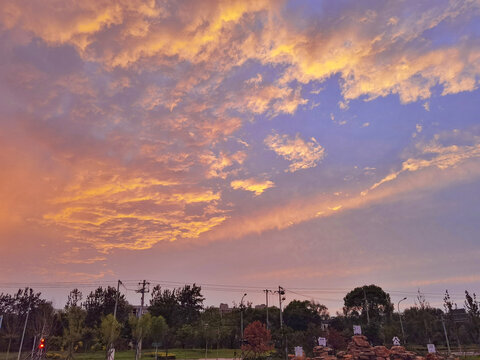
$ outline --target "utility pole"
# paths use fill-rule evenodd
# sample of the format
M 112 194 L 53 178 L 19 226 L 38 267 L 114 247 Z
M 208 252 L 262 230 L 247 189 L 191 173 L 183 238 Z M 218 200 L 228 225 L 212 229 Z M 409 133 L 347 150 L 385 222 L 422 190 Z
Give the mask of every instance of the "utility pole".
M 141 289 L 136 290 L 137 293 L 141 293 L 142 294 L 141 298 L 141 302 L 140 311 L 138 315 L 139 320 L 143 314 L 144 302 L 145 293 L 149 292 L 148 286 L 150 283 L 145 280 L 142 280 L 144 281 L 138 284 L 141 285 Z M 142 335 L 142 330 L 140 327 L 140 338 L 137 344 L 136 359 L 137 360 L 141 358 L 142 343 L 142 339 L 143 333 Z
M 114 310 L 113 316 L 114 320 L 116 320 L 117 311 L 119 298 L 119 291 L 120 285 L 124 284 L 120 281 L 122 280 L 118 280 L 117 285 L 116 296 Z M 114 345 L 112 341 L 109 346 L 109 349 L 107 357 L 108 360 L 114 360 L 115 352 Z M 112 339 L 115 321 L 111 323 L 110 341 Z
M 367 324 L 370 324 L 369 311 L 369 306 L 368 301 L 367 299 L 365 289 L 365 285 L 363 288 L 364 298 L 366 310 L 367 320 Z
M 283 323 L 282 306 L 282 297 L 285 293 L 283 288 L 280 285 L 279 288 L 278 293 L 279 297 L 279 301 L 280 319 L 280 327 L 283 331 Z
M 445 337 L 447 345 L 448 350 L 448 354 L 449 356 L 451 355 L 451 351 L 448 337 L 447 333 L 444 319 L 443 315 L 442 314 L 441 319 L 442 323 Z
M 278 290 L 279 298 L 279 302 L 280 322 L 280 327 L 283 335 L 283 339 L 285 348 L 285 360 L 288 360 L 288 348 L 286 339 L 286 335 L 283 328 L 283 322 L 282 305 L 282 301 L 286 299 L 282 296 L 285 295 L 285 291 L 283 287 L 279 286 Z
M 119 291 L 120 285 L 124 285 L 123 284 L 120 279 L 119 281 L 118 279 L 117 286 L 116 298 L 113 317 L 116 319 L 117 310 L 118 306 L 119 296 Z
M 262 291 L 264 291 L 266 295 L 266 327 L 268 331 L 269 329 L 269 305 L 268 301 L 269 299 L 268 295 L 270 291 L 270 294 L 272 291 L 268 289 L 266 289 Z
M 30 308 L 30 303 L 27 312 L 25 321 L 22 335 L 19 349 L 18 354 L 17 360 L 20 360 L 21 356 L 21 353 L 23 345 L 24 338 L 26 330 L 28 320 L 29 316 Z
M 36 334 L 33 339 L 33 342 L 31 354 L 31 359 L 34 359 L 34 355 L 36 342 Z

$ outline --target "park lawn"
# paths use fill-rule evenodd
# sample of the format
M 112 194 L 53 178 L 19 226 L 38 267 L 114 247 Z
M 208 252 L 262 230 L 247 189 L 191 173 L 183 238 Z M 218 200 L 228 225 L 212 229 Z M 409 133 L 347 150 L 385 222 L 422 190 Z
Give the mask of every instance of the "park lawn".
M 205 358 L 205 349 L 172 349 L 168 351 L 169 355 L 174 354 L 177 360 L 188 359 L 201 359 Z M 98 360 L 105 359 L 105 351 L 97 351 L 99 352 L 75 353 L 75 360 Z M 218 349 L 218 358 L 234 358 L 235 352 L 237 359 L 240 355 L 240 350 L 236 349 Z M 135 359 L 135 353 L 132 349 L 127 351 L 117 351 L 115 357 L 116 360 L 131 360 Z M 156 351 L 152 349 L 147 348 L 142 350 L 142 359 L 154 359 L 154 357 L 148 356 Z M 6 359 L 6 353 L 0 353 L 0 359 L 10 360 L 16 360 L 18 354 L 15 352 L 9 354 L 8 359 Z M 208 359 L 217 359 L 217 349 L 210 350 L 209 348 L 207 355 Z M 24 359 L 30 352 L 23 352 L 21 358 Z M 58 351 L 51 351 L 50 353 L 63 354 L 65 353 Z M 159 350 L 159 355 L 164 355 L 164 351 Z

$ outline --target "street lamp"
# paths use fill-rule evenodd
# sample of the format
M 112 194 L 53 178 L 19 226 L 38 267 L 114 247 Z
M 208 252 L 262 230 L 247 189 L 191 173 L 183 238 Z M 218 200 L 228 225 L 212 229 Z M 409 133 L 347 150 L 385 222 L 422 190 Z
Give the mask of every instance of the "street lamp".
M 400 302 L 401 302 L 407 299 L 407 297 L 404 297 L 404 298 L 398 301 L 397 307 L 398 309 L 400 322 L 402 334 L 404 344 L 406 343 L 405 336 L 404 328 L 403 327 L 402 318 L 400 310 Z
M 244 307 L 243 302 L 244 298 L 247 294 L 246 293 L 242 296 L 240 304 L 241 314 L 241 350 L 241 357 L 243 360 L 243 346 L 244 336 L 243 331 L 244 333 L 243 326 L 243 309 Z
M 205 332 L 204 331 L 205 337 L 206 346 L 205 349 L 205 360 L 207 360 L 208 348 L 208 338 L 207 331 L 208 323 L 205 322 L 204 324 L 204 328 Z

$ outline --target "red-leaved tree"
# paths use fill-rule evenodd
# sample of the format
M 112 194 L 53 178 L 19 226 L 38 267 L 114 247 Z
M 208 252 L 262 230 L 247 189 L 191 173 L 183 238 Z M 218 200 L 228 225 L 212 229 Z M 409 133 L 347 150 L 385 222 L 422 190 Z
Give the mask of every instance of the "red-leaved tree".
M 242 349 L 245 358 L 255 359 L 273 349 L 273 345 L 271 343 L 271 335 L 269 330 L 267 330 L 265 325 L 259 321 L 254 321 L 247 326 L 244 331 L 244 344 L 242 345 Z

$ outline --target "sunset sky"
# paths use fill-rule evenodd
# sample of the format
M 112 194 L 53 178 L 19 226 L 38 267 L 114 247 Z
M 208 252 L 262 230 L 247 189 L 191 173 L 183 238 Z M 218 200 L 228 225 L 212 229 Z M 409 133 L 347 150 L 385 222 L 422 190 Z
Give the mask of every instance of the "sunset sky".
M 185 283 L 229 285 L 225 290 L 209 285 L 206 304 L 239 302 L 244 291 L 255 304 L 263 301 L 262 289 L 281 285 L 297 293 L 287 293 L 288 300 L 313 298 L 333 310 L 340 308 L 346 291 L 372 282 L 390 291 L 394 302 L 408 295 L 407 307 L 419 288 L 431 303 L 439 303 L 446 288 L 461 306 L 463 290 L 480 292 L 480 1 L 272 1 L 10 0 L 0 0 L 0 291 L 11 291 L 18 284 L 34 284 L 60 308 L 71 285 L 49 286 L 56 282 L 92 284 L 114 284 L 117 279 Z M 131 291 L 127 294 L 131 303 L 139 303 L 139 296 Z

